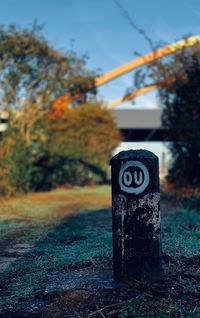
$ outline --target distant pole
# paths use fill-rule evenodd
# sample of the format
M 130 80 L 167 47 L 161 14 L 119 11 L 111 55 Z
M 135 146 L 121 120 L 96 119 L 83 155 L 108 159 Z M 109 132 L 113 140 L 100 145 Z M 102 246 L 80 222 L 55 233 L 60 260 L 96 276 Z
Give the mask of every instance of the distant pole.
M 114 279 L 118 281 L 130 282 L 131 280 L 135 280 L 154 283 L 161 281 L 162 277 L 161 252 L 160 227 L 160 201 L 159 176 L 158 157 L 151 152 L 144 150 L 131 150 L 121 152 L 112 158 L 111 162 L 112 184 L 112 203 L 113 225 L 113 257 Z

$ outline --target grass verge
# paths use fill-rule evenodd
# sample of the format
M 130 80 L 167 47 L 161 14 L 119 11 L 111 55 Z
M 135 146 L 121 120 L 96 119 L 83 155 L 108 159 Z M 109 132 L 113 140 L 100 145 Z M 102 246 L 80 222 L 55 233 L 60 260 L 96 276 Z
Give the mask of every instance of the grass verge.
M 19 242 L 28 244 L 33 247 L 28 253 L 20 257 L 8 267 L 1 277 L 1 307 L 5 313 L 16 313 L 16 309 L 25 302 L 30 305 L 30 301 L 47 301 L 49 309 L 49 301 L 53 303 L 52 311 L 57 309 L 59 317 L 59 309 L 67 312 L 67 318 L 79 316 L 84 317 L 114 317 L 176 318 L 180 317 L 195 318 L 200 317 L 200 272 L 199 268 L 200 260 L 200 215 L 197 210 L 191 210 L 180 203 L 174 209 L 169 200 L 164 202 L 163 211 L 168 207 L 169 213 L 164 213 L 162 220 L 162 232 L 163 256 L 166 281 L 166 287 L 157 287 L 138 285 L 134 287 L 132 291 L 124 290 L 115 295 L 112 290 L 103 298 L 105 291 L 101 291 L 101 295 L 96 292 L 90 296 L 96 307 L 106 305 L 104 310 L 97 309 L 94 315 L 90 315 L 93 308 L 89 308 L 89 302 L 81 298 L 74 304 L 72 309 L 65 307 L 66 299 L 61 309 L 61 297 L 49 300 L 45 296 L 45 288 L 51 281 L 53 275 L 62 271 L 88 268 L 93 271 L 103 271 L 112 269 L 112 239 L 110 199 L 110 188 L 106 187 L 80 188 L 65 190 L 58 190 L 47 193 L 34 194 L 16 198 L 3 203 L 1 210 L 1 234 L 0 239 L 1 255 L 8 255 L 8 249 Z M 37 315 L 38 309 L 33 307 L 26 315 Z M 117 311 L 112 303 L 118 298 Z M 43 317 L 51 317 L 51 311 L 47 311 Z M 82 304 L 75 310 L 78 302 Z M 100 298 L 105 300 L 99 304 Z

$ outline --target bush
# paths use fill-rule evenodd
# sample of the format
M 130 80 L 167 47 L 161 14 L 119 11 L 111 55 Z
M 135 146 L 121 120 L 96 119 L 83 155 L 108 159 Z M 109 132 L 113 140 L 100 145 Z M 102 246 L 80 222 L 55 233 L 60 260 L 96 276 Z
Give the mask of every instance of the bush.
M 47 151 L 47 152 L 36 161 L 34 163 L 32 171 L 31 180 L 31 190 L 36 191 L 46 191 L 60 186 L 71 185 L 76 185 L 80 186 L 84 185 L 88 183 L 101 183 L 102 181 L 106 182 L 106 173 L 97 166 L 88 164 L 81 160 L 70 158 L 60 155 L 56 154 L 52 154 Z
M 13 135 L 15 135 L 16 131 L 15 130 L 14 134 L 10 132 L 9 134 L 5 136 L 1 142 L 0 161 L 1 172 L 0 181 L 0 195 L 11 195 L 17 192 L 27 192 L 30 190 L 31 178 L 32 168 L 33 170 L 31 159 L 31 153 L 30 148 L 26 146 L 22 138 L 21 139 L 19 134 L 17 134 L 17 138 Z
M 182 74 L 182 78 L 177 78 L 172 86 L 163 89 L 162 95 L 164 104 L 165 105 L 163 113 L 163 126 L 165 127 L 168 134 L 168 140 L 172 140 L 169 145 L 172 155 L 172 163 L 169 172 L 168 179 L 178 186 L 200 187 L 200 128 L 200 91 L 199 87 L 200 79 L 200 56 L 185 54 L 187 55 L 182 56 L 182 64 L 181 68 Z

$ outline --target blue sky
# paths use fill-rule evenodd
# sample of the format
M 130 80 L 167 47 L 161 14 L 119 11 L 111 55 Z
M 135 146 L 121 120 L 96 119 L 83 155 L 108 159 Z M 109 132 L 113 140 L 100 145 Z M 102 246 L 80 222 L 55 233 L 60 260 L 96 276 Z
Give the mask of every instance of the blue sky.
M 0 0 L 0 23 L 3 24 L 15 23 L 20 26 L 25 27 L 30 26 L 36 18 L 39 23 L 44 23 L 44 31 L 45 35 L 52 45 L 59 49 L 68 50 L 72 44 L 72 40 L 74 40 L 73 45 L 74 50 L 80 53 L 87 53 L 89 56 L 88 67 L 92 69 L 100 69 L 103 73 L 133 59 L 135 50 L 142 54 L 150 52 L 150 47 L 144 37 L 132 28 L 120 9 L 116 4 L 114 0 Z M 141 28 L 143 28 L 151 39 L 156 42 L 173 42 L 188 34 L 198 34 L 200 22 L 200 1 L 194 0 L 151 0 L 153 1 L 118 0 L 128 12 L 134 22 Z M 126 89 L 131 86 L 133 75 L 130 73 L 122 77 L 103 86 L 99 91 L 100 94 L 106 101 L 123 95 Z M 141 96 L 137 101 L 137 105 L 146 107 L 154 105 L 156 101 L 155 96 L 155 92 Z
M 58 49 L 69 50 L 73 39 L 74 40 L 73 49 L 81 54 L 85 53 L 89 54 L 88 67 L 92 69 L 99 69 L 104 72 L 114 68 L 133 59 L 135 51 L 144 54 L 150 51 L 149 43 L 136 31 L 131 26 L 119 8 L 113 0 L 0 0 L 0 23 L 5 25 L 14 23 L 22 27 L 30 27 L 35 19 L 40 23 L 44 23 L 44 34 L 51 44 Z M 200 33 L 200 0 L 195 0 L 118 0 L 128 12 L 131 18 L 140 28 L 144 29 L 150 38 L 155 42 L 173 42 L 179 39 L 184 35 Z M 100 96 L 106 100 L 110 100 L 122 96 L 125 92 L 127 88 L 131 86 L 133 75 L 130 73 L 122 77 L 105 85 L 99 89 Z M 136 107 L 154 107 L 157 101 L 156 95 L 153 91 L 136 99 Z M 143 143 L 142 147 L 153 151 L 161 158 L 162 152 L 166 150 L 163 145 L 159 143 Z M 126 147 L 138 148 L 142 146 L 127 143 Z M 133 107 L 129 102 L 124 107 Z

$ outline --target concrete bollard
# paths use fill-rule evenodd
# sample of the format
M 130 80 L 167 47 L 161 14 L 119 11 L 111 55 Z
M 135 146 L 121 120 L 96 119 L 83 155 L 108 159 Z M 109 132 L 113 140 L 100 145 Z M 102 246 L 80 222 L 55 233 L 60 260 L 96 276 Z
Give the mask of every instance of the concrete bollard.
M 160 202 L 159 179 L 158 157 L 151 152 L 144 150 L 131 150 L 120 152 L 111 159 L 112 189 L 113 250 L 113 258 L 114 280 L 128 282 L 135 280 L 146 282 L 156 283 L 162 280 L 161 250 L 160 229 Z

